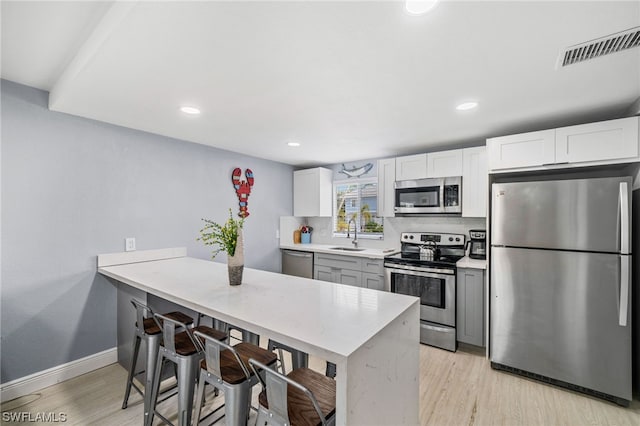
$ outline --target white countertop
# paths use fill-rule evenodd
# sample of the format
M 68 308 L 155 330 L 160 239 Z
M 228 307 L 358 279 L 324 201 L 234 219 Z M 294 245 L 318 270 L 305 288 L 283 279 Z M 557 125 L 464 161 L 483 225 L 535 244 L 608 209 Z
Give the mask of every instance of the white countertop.
M 294 250 L 312 252 L 326 253 L 342 255 L 381 259 L 387 256 L 395 254 L 400 252 L 400 250 L 396 248 L 381 249 L 365 248 L 361 251 L 335 250 L 330 249 L 333 247 L 342 247 L 344 246 L 338 245 L 314 244 L 281 244 L 280 249 Z M 343 245 L 347 248 L 351 246 Z
M 224 321 L 231 322 L 252 332 L 274 338 L 285 344 L 296 344 L 299 349 L 324 356 L 331 361 L 349 356 L 399 316 L 419 302 L 417 298 L 362 288 L 336 284 L 252 269 L 245 267 L 242 285 L 238 286 L 229 286 L 226 264 L 186 257 L 103 267 L 97 272 L 139 289 Z
M 466 256 L 460 260 L 456 264 L 456 268 L 463 268 L 482 269 L 487 270 L 487 261 L 483 259 L 473 259 Z

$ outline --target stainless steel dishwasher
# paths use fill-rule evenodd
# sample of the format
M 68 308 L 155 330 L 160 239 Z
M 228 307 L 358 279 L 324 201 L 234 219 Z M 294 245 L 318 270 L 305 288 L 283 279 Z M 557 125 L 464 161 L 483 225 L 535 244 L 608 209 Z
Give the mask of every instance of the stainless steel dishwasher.
M 282 250 L 282 273 L 284 274 L 308 278 L 313 278 L 313 253 L 309 252 L 290 250 Z

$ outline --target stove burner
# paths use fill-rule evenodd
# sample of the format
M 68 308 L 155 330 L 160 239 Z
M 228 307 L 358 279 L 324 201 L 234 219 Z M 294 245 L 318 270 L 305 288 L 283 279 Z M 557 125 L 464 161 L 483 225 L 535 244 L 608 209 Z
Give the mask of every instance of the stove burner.
M 455 268 L 455 264 L 464 256 L 465 252 L 464 235 L 452 234 L 420 233 L 403 233 L 401 239 L 402 242 L 401 253 L 391 256 L 385 257 L 385 262 L 392 264 L 420 267 Z M 434 256 L 425 255 L 425 251 L 420 249 L 424 247 L 426 241 L 429 246 L 435 247 Z M 434 241 L 440 242 L 435 245 Z

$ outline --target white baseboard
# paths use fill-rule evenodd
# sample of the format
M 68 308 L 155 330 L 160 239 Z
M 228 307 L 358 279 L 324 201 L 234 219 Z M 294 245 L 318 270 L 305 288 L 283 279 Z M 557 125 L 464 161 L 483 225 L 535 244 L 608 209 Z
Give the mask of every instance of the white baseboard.
M 94 370 L 117 362 L 117 347 L 109 349 L 65 364 L 64 364 L 39 372 L 2 384 L 0 389 L 1 397 L 1 401 L 3 402 L 27 395 L 53 385 L 76 377 Z

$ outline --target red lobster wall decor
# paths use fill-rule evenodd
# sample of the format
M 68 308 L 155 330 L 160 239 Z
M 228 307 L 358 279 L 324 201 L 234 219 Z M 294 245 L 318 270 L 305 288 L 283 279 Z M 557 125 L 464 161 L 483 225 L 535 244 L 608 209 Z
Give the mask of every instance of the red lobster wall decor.
M 245 218 L 250 215 L 248 208 L 248 198 L 251 192 L 251 188 L 254 184 L 254 177 L 251 169 L 246 169 L 245 171 L 246 181 L 240 180 L 242 173 L 241 168 L 235 168 L 232 173 L 232 182 L 239 200 L 240 210 L 238 214 L 240 217 Z

